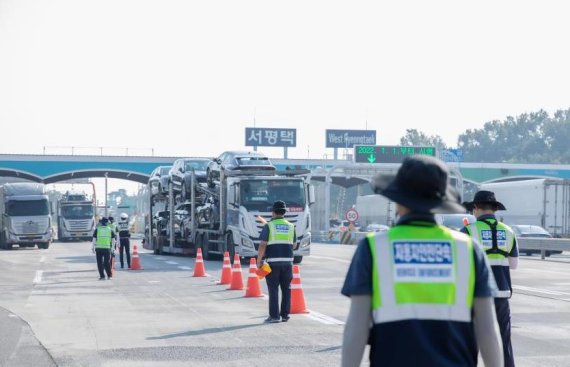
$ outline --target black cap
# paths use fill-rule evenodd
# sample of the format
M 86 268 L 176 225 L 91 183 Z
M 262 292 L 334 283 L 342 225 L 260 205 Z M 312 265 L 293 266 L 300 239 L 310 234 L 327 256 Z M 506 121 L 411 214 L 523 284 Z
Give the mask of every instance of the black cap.
M 480 203 L 492 204 L 495 206 L 495 210 L 506 210 L 506 207 L 502 203 L 497 201 L 494 192 L 490 191 L 483 190 L 476 192 L 473 201 L 466 203 L 466 207 L 471 210 L 473 210 L 475 204 Z
M 465 208 L 459 203 L 459 194 L 448 183 L 448 170 L 444 162 L 434 157 L 422 155 L 416 155 L 405 159 L 396 174 L 380 174 L 375 177 L 372 183 L 373 191 L 416 212 L 449 213 L 465 213 Z
M 108 223 L 108 218 L 104 217 L 103 216 L 100 220 L 101 223 L 104 224 Z
M 278 200 L 279 201 L 275 201 L 272 207 L 272 211 L 278 214 L 284 214 L 287 210 L 286 204 L 284 201 Z

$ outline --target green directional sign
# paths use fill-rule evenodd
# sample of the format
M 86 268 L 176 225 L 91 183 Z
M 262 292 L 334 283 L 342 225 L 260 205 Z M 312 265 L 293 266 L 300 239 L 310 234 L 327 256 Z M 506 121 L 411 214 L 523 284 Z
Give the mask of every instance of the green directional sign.
M 422 155 L 436 156 L 436 151 L 435 147 L 405 146 L 379 145 L 354 145 L 354 159 L 356 163 L 401 163 L 404 159 L 406 157 L 419 154 Z

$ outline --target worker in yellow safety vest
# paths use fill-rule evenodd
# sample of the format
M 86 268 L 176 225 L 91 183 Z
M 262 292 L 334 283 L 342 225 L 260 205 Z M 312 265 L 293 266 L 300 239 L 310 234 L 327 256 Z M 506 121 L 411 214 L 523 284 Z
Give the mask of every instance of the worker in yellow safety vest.
M 518 265 L 518 248 L 513 230 L 496 218 L 495 211 L 507 209 L 501 202 L 496 200 L 495 194 L 490 191 L 482 190 L 475 193 L 473 201 L 464 204 L 468 210 L 478 219 L 475 223 L 471 223 L 465 226 L 462 231 L 478 241 L 483 247 L 492 270 L 498 289 L 494 303 L 503 345 L 504 367 L 515 367 L 511 339 L 511 317 L 509 299 L 512 295 L 512 286 L 510 274 L 511 269 L 516 269 Z
M 97 265 L 100 277 L 99 280 L 105 280 L 105 272 L 107 275 L 107 279 L 112 279 L 111 263 L 110 259 L 111 253 L 111 249 L 115 234 L 112 229 L 108 224 L 108 218 L 102 218 L 93 233 L 92 250 L 96 255 Z
M 360 365 L 365 346 L 370 345 L 370 366 L 427 366 L 442 367 L 477 366 L 479 349 L 486 366 L 502 366 L 503 360 L 501 342 L 493 302 L 496 286 L 487 260 L 479 245 L 466 235 L 437 224 L 434 213 L 460 213 L 466 210 L 459 204 L 458 195 L 448 184 L 448 168 L 443 162 L 433 157 L 416 155 L 405 159 L 396 175 L 381 174 L 375 177 L 373 184 L 374 192 L 394 201 L 399 219 L 395 225 L 387 231 L 371 233 L 358 244 L 346 277 L 341 293 L 349 297 L 351 301 L 343 337 L 341 366 L 356 367 Z

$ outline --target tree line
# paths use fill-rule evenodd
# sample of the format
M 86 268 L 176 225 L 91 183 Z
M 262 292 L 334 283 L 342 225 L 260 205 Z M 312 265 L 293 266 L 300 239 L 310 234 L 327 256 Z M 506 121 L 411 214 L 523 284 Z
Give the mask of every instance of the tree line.
M 570 108 L 566 110 L 558 110 L 551 117 L 544 109 L 537 112 L 527 113 L 514 117 L 510 116 L 502 121 L 496 120 L 485 123 L 482 129 L 469 129 L 459 135 L 456 147 L 463 151 L 463 162 L 503 163 L 570 164 Z M 439 135 L 428 135 L 415 129 L 408 129 L 405 134 L 400 140 L 400 145 L 425 146 L 434 146 L 440 152 L 448 148 Z

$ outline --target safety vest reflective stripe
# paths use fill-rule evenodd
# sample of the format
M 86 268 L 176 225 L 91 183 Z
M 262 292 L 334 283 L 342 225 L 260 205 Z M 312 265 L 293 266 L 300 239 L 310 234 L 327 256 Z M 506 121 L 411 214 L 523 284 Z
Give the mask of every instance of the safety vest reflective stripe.
M 471 321 L 471 316 L 473 296 L 474 268 L 471 242 L 451 231 L 445 231 L 451 238 L 446 240 L 445 238 L 439 240 L 433 239 L 416 240 L 423 243 L 436 242 L 451 242 L 453 264 L 452 267 L 453 281 L 444 282 L 420 283 L 400 281 L 395 279 L 395 270 L 393 250 L 394 246 L 389 239 L 390 231 L 368 236 L 371 243 L 375 265 L 372 276 L 377 280 L 376 285 L 373 284 L 373 292 L 379 292 L 373 302 L 373 318 L 375 323 L 383 323 L 410 319 L 429 320 L 441 320 L 467 322 Z M 398 303 L 397 286 L 408 287 L 406 292 L 415 287 L 426 292 L 430 292 L 429 288 L 435 284 L 441 285 L 441 291 L 444 295 L 435 303 L 408 300 Z M 409 237 L 414 238 L 413 233 Z
M 294 260 L 293 258 L 287 258 L 284 257 L 280 258 L 269 258 L 265 260 L 268 262 L 290 262 Z
M 96 248 L 111 248 L 112 230 L 110 227 L 106 226 L 99 226 L 98 228 L 97 226 Z
M 502 257 L 501 259 L 489 258 L 488 257 L 488 261 L 491 266 L 504 266 L 509 267 L 509 262 L 508 258 Z
M 509 290 L 498 290 L 500 291 L 496 291 L 495 298 L 510 298 L 511 296 L 511 291 Z

